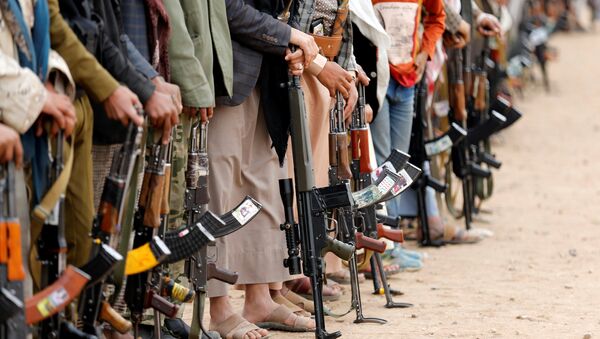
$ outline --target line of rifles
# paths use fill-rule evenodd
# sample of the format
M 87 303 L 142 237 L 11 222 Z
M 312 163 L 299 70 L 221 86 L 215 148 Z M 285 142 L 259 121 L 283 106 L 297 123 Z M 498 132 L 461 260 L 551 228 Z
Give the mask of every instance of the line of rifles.
M 41 271 L 39 279 L 34 279 L 38 292 L 25 300 L 23 290 L 25 275 L 21 229 L 16 212 L 14 164 L 2 165 L 0 185 L 0 339 L 25 338 L 31 331 L 39 338 L 100 338 L 103 323 L 122 333 L 133 331 L 136 338 L 145 312 L 149 309 L 154 313 L 155 338 L 160 338 L 161 318 L 177 316 L 180 302 L 194 302 L 191 338 L 198 338 L 205 332 L 202 322 L 207 281 L 214 278 L 234 285 L 238 274 L 214 266 L 214 255 L 209 254 L 215 239 L 236 231 L 252 220 L 261 211 L 261 204 L 248 196 L 233 210 L 219 216 L 207 210 L 209 165 L 207 150 L 207 123 L 194 120 L 189 137 L 188 160 L 185 175 L 185 226 L 176 230 L 167 230 L 171 169 L 171 145 L 148 142 L 142 159 L 143 129 L 130 124 L 125 142 L 114 155 L 110 171 L 106 178 L 91 234 L 92 248 L 89 262 L 81 267 L 67 266 L 63 195 L 45 221 L 40 236 L 34 240 Z M 451 117 L 465 114 L 469 119 L 453 121 L 445 134 L 429 140 L 425 136 L 427 91 L 424 81 L 418 85 L 410 154 L 394 150 L 380 167 L 373 169 L 369 149 L 369 131 L 365 117 L 365 88 L 359 84 L 359 100 L 348 129 L 343 116 L 343 98 L 337 93 L 335 106 L 330 113 L 329 156 L 329 186 L 315 188 L 309 132 L 303 94 L 298 77 L 290 76 L 288 84 L 290 105 L 294 179 L 280 179 L 280 191 L 285 213 L 281 228 L 285 233 L 288 256 L 283 262 L 291 274 L 303 274 L 310 278 L 314 303 L 317 338 L 337 338 L 341 332 L 328 333 L 325 328 L 324 315 L 336 315 L 323 306 L 324 256 L 328 251 L 348 262 L 351 278 L 351 310 L 356 312 L 356 323 L 367 322 L 386 323 L 383 319 L 363 317 L 358 278 L 358 268 L 369 265 L 373 274 L 373 293 L 386 295 L 385 307 L 392 308 L 412 306 L 392 300 L 399 292 L 390 287 L 385 276 L 381 255 L 386 247 L 385 239 L 402 243 L 403 234 L 395 220 L 376 214 L 376 206 L 397 196 L 410 187 L 417 192 L 422 246 L 440 245 L 429 236 L 424 195 L 427 186 L 444 193 L 450 182 L 443 183 L 421 170 L 433 156 L 450 151 L 449 167 L 462 184 L 463 198 L 462 214 L 468 228 L 476 211 L 475 198 L 480 180 L 490 180 L 489 167 L 499 168 L 500 164 L 489 151 L 489 137 L 517 120 L 522 115 L 505 100 L 497 98 L 490 103 L 486 70 L 490 63 L 486 47 L 480 58 L 472 65 L 468 51 L 449 51 L 448 69 Z M 52 182 L 64 171 L 63 136 L 59 132 L 49 175 Z M 168 264 L 186 260 L 185 273 L 190 283 L 190 289 L 178 284 L 169 274 Z M 112 308 L 122 293 L 130 314 L 128 321 Z M 137 175 L 141 166 L 145 166 L 136 209 Z

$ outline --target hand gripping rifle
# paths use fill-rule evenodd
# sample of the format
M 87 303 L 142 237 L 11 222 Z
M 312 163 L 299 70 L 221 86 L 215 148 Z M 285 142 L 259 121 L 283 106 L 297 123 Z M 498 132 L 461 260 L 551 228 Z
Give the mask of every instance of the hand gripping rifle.
M 10 162 L 2 166 L 2 176 L 0 180 L 0 338 L 7 339 L 19 339 L 27 337 L 28 329 L 25 323 L 23 304 L 24 295 L 23 284 L 25 277 L 22 259 L 21 226 L 16 213 L 15 174 L 14 163 Z
M 394 181 L 385 194 L 376 201 L 381 202 L 394 196 L 393 190 L 400 194 L 400 186 L 404 180 L 402 176 L 396 174 L 396 170 L 393 166 L 378 168 L 377 177 L 373 181 L 369 145 L 369 132 L 366 124 L 365 109 L 365 87 L 359 83 L 358 88 L 359 95 L 357 107 L 353 113 L 351 126 L 352 166 L 352 177 L 355 190 L 361 190 L 367 187 L 371 187 L 375 181 L 375 186 L 382 187 L 381 179 L 388 175 L 394 175 Z M 357 248 L 364 246 L 357 241 L 366 236 L 372 241 L 383 237 L 399 242 L 403 241 L 402 230 L 385 231 L 382 227 L 379 235 L 375 211 L 375 204 L 369 204 L 359 208 L 355 218 L 355 224 L 358 231 L 356 234 Z M 380 255 L 383 251 L 371 245 L 371 262 L 373 278 L 375 282 L 375 266 L 380 267 L 381 279 L 384 285 L 383 289 L 386 296 L 386 307 L 405 307 L 404 304 L 394 302 L 383 269 L 383 265 Z M 354 322 L 375 322 L 384 323 L 386 320 L 375 318 L 368 318 L 362 321 L 363 315 L 360 306 L 360 293 L 357 280 L 352 287 L 352 298 L 356 305 L 357 318 Z M 356 255 L 353 256 L 354 263 L 349 262 L 352 277 L 353 265 L 357 269 Z M 407 155 L 401 164 L 396 164 L 399 170 L 409 161 Z M 394 159 L 402 158 L 402 154 L 398 153 Z M 380 288 L 378 286 L 375 291 L 379 292 Z M 366 250 L 365 260 L 368 256 Z M 386 162 L 391 165 L 390 161 Z
M 98 336 L 99 332 L 96 326 L 100 310 L 104 297 L 102 293 L 106 276 L 122 258 L 117 252 L 108 248 L 114 248 L 118 245 L 124 196 L 128 190 L 135 161 L 140 152 L 140 145 L 143 129 L 130 122 L 127 131 L 125 141 L 118 151 L 114 154 L 109 174 L 105 180 L 97 215 L 92 228 L 92 235 L 93 243 L 90 256 L 91 260 L 85 266 L 92 270 L 96 267 L 89 267 L 94 260 L 107 259 L 103 261 L 110 270 L 97 275 L 101 277 L 94 285 L 90 283 L 80 298 L 79 307 L 79 314 L 83 325 L 82 329 L 86 333 Z
M 85 337 L 84 333 L 74 327 L 69 325 L 62 311 L 79 294 L 91 277 L 81 270 L 71 266 L 65 269 L 66 263 L 67 244 L 65 239 L 64 200 L 64 192 L 59 198 L 55 207 L 45 221 L 37 241 L 37 247 L 38 259 L 41 264 L 41 277 L 40 286 L 43 290 L 26 301 L 26 317 L 28 324 L 41 320 L 36 330 L 38 338 L 57 338 L 61 336 L 78 338 Z M 64 165 L 63 158 L 64 139 L 62 130 L 59 130 L 56 140 L 56 150 L 50 171 L 50 182 L 56 181 L 63 170 Z
M 330 237 L 327 233 L 327 211 L 336 208 L 347 207 L 353 204 L 348 186 L 344 184 L 322 188 L 315 188 L 312 164 L 312 154 L 303 94 L 299 77 L 290 75 L 288 85 L 290 104 L 292 146 L 293 155 L 298 217 L 298 225 L 294 220 L 292 210 L 294 191 L 291 179 L 280 179 L 280 191 L 286 213 L 286 221 L 281 227 L 286 233 L 289 257 L 283 262 L 292 274 L 300 274 L 299 261 L 297 253 L 301 253 L 302 267 L 303 273 L 310 278 L 315 311 L 316 328 L 315 333 L 316 338 L 328 338 L 332 339 L 341 336 L 340 332 L 328 333 L 325 328 L 322 290 L 324 267 L 323 256 L 328 250 L 345 260 L 349 260 L 355 248 Z M 301 251 L 297 250 L 300 245 Z

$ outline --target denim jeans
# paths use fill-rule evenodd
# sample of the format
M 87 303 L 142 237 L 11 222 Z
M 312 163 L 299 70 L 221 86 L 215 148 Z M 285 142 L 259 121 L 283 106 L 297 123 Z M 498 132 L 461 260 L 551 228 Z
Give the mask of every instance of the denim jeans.
M 397 149 L 404 152 L 408 152 L 409 148 L 414 110 L 414 87 L 406 88 L 391 77 L 384 102 L 376 118 L 370 126 L 372 136 L 378 165 L 381 165 L 390 153 L 392 149 Z M 401 214 L 401 196 L 387 202 L 387 211 L 389 216 L 395 217 Z

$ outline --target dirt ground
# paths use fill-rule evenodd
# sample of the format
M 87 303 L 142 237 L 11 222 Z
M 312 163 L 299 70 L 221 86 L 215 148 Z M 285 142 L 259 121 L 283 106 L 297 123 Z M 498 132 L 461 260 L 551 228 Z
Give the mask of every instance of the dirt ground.
M 344 338 L 581 338 L 587 335 L 600 338 L 600 203 L 600 148 L 597 143 L 600 138 L 600 92 L 598 56 L 600 52 L 600 34 L 579 33 L 554 37 L 552 43 L 560 52 L 559 60 L 550 66 L 552 89 L 549 94 L 538 88 L 531 88 L 517 105 L 525 114 L 524 118 L 495 141 L 494 151 L 504 166 L 495 176 L 495 194 L 483 207 L 493 212 L 477 224 L 495 231 L 494 237 L 476 245 L 448 246 L 438 249 L 425 249 L 429 256 L 422 271 L 415 273 L 404 273 L 391 278 L 392 287 L 401 289 L 406 294 L 395 299 L 415 304 L 411 309 L 385 309 L 383 297 L 370 295 L 371 281 L 362 285 L 365 316 L 383 317 L 389 321 L 386 325 L 353 324 L 354 314 L 347 315 L 341 320 L 327 319 L 327 330 L 341 330 Z M 312 338 L 313 334 L 291 334 L 274 332 L 276 338 Z M 348 308 L 349 290 L 341 301 L 330 306 L 340 310 Z M 243 301 L 241 292 L 235 292 L 232 297 L 235 304 L 240 306 Z

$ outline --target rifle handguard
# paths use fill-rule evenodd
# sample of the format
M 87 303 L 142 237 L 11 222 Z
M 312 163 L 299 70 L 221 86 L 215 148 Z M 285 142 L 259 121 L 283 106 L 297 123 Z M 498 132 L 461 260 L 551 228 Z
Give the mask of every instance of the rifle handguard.
M 148 183 L 149 187 L 148 199 L 146 203 L 144 211 L 143 224 L 148 227 L 156 228 L 160 227 L 161 221 L 161 216 L 162 200 L 164 193 L 165 175 L 163 174 L 151 173 L 150 179 Z
M 125 275 L 127 276 L 147 271 L 155 267 L 171 254 L 171 252 L 165 243 L 156 235 L 151 241 L 137 248 L 128 251 L 125 266 Z
M 90 276 L 83 271 L 73 266 L 69 265 L 58 279 L 54 283 L 27 299 L 25 304 L 26 316 L 26 323 L 29 325 L 37 323 L 60 312 L 78 296 L 90 279 Z
M 336 133 L 337 145 L 337 152 L 339 160 L 338 165 L 338 177 L 342 180 L 348 180 L 352 178 L 352 173 L 350 168 L 350 164 L 348 152 L 348 136 L 346 132 L 342 133 Z
M 357 232 L 355 235 L 356 250 L 362 249 L 366 249 L 381 253 L 385 252 L 386 247 L 386 243 L 383 241 L 365 236 L 362 232 Z
M 239 276 L 237 272 L 233 272 L 228 270 L 219 268 L 213 263 L 207 263 L 207 280 L 214 279 L 227 283 L 231 285 L 235 284 L 237 281 Z
M 166 299 L 155 292 L 155 291 L 151 289 L 147 292 L 144 304 L 145 308 L 152 308 L 156 310 L 164 315 L 169 318 L 175 318 L 179 310 L 178 306 L 170 302 Z
M 189 303 L 193 301 L 195 296 L 195 292 L 193 290 L 186 287 L 174 281 L 174 280 L 167 276 L 163 280 L 163 291 L 161 294 L 183 303 Z
M 122 334 L 126 334 L 130 331 L 132 327 L 132 323 L 124 318 L 115 310 L 111 306 L 107 301 L 103 301 L 101 305 L 99 316 L 100 320 L 110 324 L 111 327 L 117 331 Z
M 403 231 L 400 229 L 387 229 L 382 223 L 378 223 L 377 226 L 377 234 L 378 238 L 384 238 L 392 241 L 398 243 L 402 243 L 404 242 L 404 238 Z
M 344 243 L 340 241 L 329 236 L 327 236 L 325 241 L 326 245 L 321 251 L 321 257 L 323 257 L 326 253 L 331 252 L 339 258 L 343 260 L 349 260 L 352 256 L 356 248 L 352 245 Z

